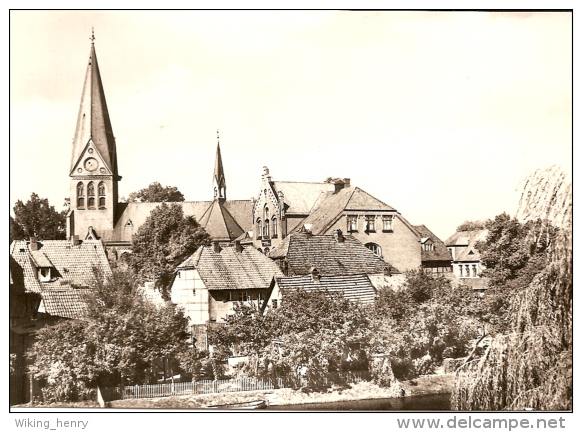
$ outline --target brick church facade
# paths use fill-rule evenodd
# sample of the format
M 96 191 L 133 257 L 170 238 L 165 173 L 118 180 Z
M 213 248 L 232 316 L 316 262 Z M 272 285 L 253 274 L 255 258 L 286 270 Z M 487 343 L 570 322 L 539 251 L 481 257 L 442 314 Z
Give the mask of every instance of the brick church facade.
M 255 200 L 227 200 L 226 191 L 227 187 L 220 147 L 218 143 L 214 171 L 213 199 L 208 201 L 188 201 L 180 203 L 185 215 L 194 216 L 216 242 L 224 246 L 231 245 L 238 239 L 242 244 L 251 245 L 266 254 L 274 250 L 289 233 L 307 230 L 316 235 L 329 235 L 339 229 L 351 235 L 401 272 L 421 266 L 420 234 L 397 210 L 350 183 L 350 179 L 335 179 L 318 183 L 273 181 L 266 166 L 262 175 L 260 188 Z M 70 205 L 67 217 L 67 233 L 69 237 L 77 236 L 81 239 L 101 239 L 110 251 L 115 248 L 116 254 L 130 249 L 132 236 L 145 221 L 151 212 L 159 203 L 138 202 L 122 203 L 118 201 L 118 184 L 122 177 L 118 173 L 116 145 L 99 70 L 94 44 L 92 41 L 73 143 L 70 171 Z

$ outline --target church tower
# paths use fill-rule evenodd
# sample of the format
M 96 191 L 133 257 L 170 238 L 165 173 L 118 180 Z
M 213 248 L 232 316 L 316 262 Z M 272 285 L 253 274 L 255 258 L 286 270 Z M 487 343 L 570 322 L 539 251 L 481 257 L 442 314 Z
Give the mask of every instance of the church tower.
M 225 201 L 226 199 L 226 184 L 223 167 L 220 149 L 220 145 L 218 140 L 217 147 L 216 158 L 215 163 L 213 183 L 214 195 L 214 199 Z
M 70 208 L 67 218 L 67 236 L 78 235 L 83 240 L 91 232 L 91 237 L 102 238 L 106 241 L 110 238 L 113 230 L 118 199 L 118 183 L 122 178 L 118 175 L 116 147 L 97 61 L 93 37 L 92 35 L 90 52 L 73 143 L 70 171 Z

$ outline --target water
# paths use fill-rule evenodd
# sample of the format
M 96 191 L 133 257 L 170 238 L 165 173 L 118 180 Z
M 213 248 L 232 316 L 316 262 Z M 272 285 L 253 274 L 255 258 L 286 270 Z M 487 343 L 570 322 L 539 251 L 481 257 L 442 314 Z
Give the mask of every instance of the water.
M 450 410 L 450 394 L 445 394 L 399 398 L 375 399 L 352 401 L 347 401 L 320 403 L 313 403 L 296 405 L 274 406 L 268 407 L 269 410 L 302 411 L 396 411 L 400 410 L 407 411 L 443 411 Z

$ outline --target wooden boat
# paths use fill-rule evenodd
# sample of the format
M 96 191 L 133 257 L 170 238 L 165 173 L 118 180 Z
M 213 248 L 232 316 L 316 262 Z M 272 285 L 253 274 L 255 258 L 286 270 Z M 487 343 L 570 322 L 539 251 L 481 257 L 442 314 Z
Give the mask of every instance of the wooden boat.
M 229 410 L 233 409 L 238 410 L 245 410 L 262 409 L 267 407 L 267 401 L 263 400 L 257 400 L 255 401 L 251 401 L 247 402 L 224 404 L 207 406 L 208 409 L 212 409 Z

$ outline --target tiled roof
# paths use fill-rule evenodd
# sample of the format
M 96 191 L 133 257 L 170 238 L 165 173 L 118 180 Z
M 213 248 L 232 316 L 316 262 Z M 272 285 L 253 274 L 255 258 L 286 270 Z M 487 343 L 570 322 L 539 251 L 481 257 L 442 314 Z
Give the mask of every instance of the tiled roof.
M 244 233 L 244 231 L 224 206 L 221 200 L 214 200 L 208 209 L 200 219 L 199 222 L 213 239 L 217 239 L 230 241 L 235 239 Z
M 320 290 L 332 292 L 341 292 L 346 299 L 364 304 L 370 304 L 374 302 L 376 292 L 369 278 L 365 275 L 327 276 L 320 276 L 318 281 L 314 281 L 310 274 L 305 276 L 298 276 L 277 278 L 278 285 L 282 291 L 289 291 L 302 290 L 309 291 Z
M 447 247 L 452 246 L 456 246 L 455 257 L 455 261 L 477 261 L 481 260 L 479 251 L 475 247 L 476 242 L 486 240 L 489 230 L 483 229 L 481 230 L 463 231 L 457 232 L 447 239 L 445 243 Z
M 290 276 L 309 274 L 313 266 L 323 275 L 338 275 L 371 274 L 389 272 L 398 274 L 398 270 L 392 267 L 366 247 L 351 235 L 344 235 L 344 242 L 338 242 L 334 235 L 312 235 L 305 233 L 291 233 L 282 243 L 270 252 L 269 257 L 273 259 L 287 258 Z
M 274 277 L 284 276 L 275 263 L 252 247 L 243 248 L 242 252 L 237 252 L 234 247 L 225 247 L 217 254 L 212 247 L 201 247 L 191 256 L 178 266 L 178 270 L 188 268 L 196 268 L 207 288 L 212 290 L 231 289 L 268 288 Z
M 284 196 L 284 202 L 289 206 L 286 210 L 287 213 L 292 214 L 308 214 L 322 193 L 333 191 L 335 187 L 332 183 L 287 182 L 283 181 L 274 181 L 273 186 L 276 192 L 283 192 Z
M 431 239 L 434 244 L 434 250 L 430 251 L 421 250 L 421 261 L 452 261 L 452 256 L 450 251 L 446 247 L 444 243 L 431 231 L 424 225 L 415 225 L 414 227 L 421 237 L 425 239 Z
M 42 300 L 38 310 L 39 312 L 43 312 L 55 316 L 73 319 L 81 319 L 86 313 L 88 308 L 85 296 L 89 290 L 68 289 L 58 290 L 50 290 L 43 290 L 41 293 L 41 298 Z
M 320 196 L 311 213 L 301 224 L 312 224 L 311 230 L 313 234 L 324 234 L 342 215 L 345 210 L 366 210 L 386 212 L 395 212 L 395 209 L 379 200 L 357 187 L 348 187 L 337 192 L 326 192 Z M 299 230 L 302 227 L 297 227 L 295 231 Z
M 107 242 L 114 242 L 127 243 L 131 242 L 132 236 L 146 220 L 154 209 L 162 203 L 138 202 L 120 203 L 118 209 L 118 215 L 113 232 L 109 234 L 104 231 L 102 239 Z M 240 230 L 239 234 L 230 238 L 233 239 L 239 235 L 244 231 L 252 230 L 252 222 L 251 218 L 252 210 L 252 202 L 249 200 L 237 200 L 229 201 L 221 202 L 221 211 L 226 210 L 229 230 L 232 234 Z M 185 216 L 193 216 L 207 231 L 214 238 L 227 238 L 224 236 L 226 228 L 220 226 L 213 223 L 207 226 L 203 223 L 203 218 L 208 212 L 214 201 L 185 201 L 187 202 L 170 203 L 181 205 Z

